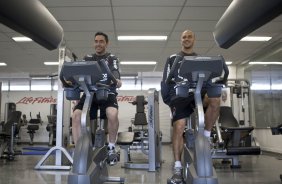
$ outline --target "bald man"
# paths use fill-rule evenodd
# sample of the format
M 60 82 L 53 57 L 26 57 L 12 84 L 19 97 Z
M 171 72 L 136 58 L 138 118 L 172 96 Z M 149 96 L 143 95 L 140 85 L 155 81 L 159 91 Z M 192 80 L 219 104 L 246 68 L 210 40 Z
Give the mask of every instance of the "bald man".
M 180 41 L 181 45 L 181 51 L 177 54 L 172 55 L 167 59 L 164 70 L 162 84 L 162 96 L 165 103 L 170 107 L 172 116 L 172 123 L 173 129 L 172 144 L 175 163 L 174 164 L 174 172 L 168 183 L 179 184 L 184 183 L 182 172 L 183 171 L 182 166 L 181 159 L 181 155 L 183 151 L 184 140 L 183 135 L 186 124 L 186 120 L 193 112 L 195 104 L 193 95 L 189 95 L 189 97 L 185 98 L 178 99 L 177 102 L 171 100 L 176 94 L 174 87 L 176 83 L 171 84 L 167 85 L 165 83 L 174 61 L 177 55 L 182 57 L 187 56 L 197 56 L 193 49 L 195 41 L 195 34 L 190 30 L 185 30 L 181 35 Z M 217 97 L 213 98 L 208 98 L 207 95 L 203 94 L 203 105 L 207 108 L 205 114 L 205 126 L 204 135 L 208 138 L 210 138 L 212 128 L 215 122 L 219 115 L 220 98 Z M 178 70 L 176 70 L 172 78 L 173 82 L 177 82 L 182 80 L 178 75 Z M 164 84 L 168 89 L 169 90 L 164 90 Z M 166 95 L 164 95 L 165 91 L 168 91 Z M 182 60 L 181 58 L 179 62 Z

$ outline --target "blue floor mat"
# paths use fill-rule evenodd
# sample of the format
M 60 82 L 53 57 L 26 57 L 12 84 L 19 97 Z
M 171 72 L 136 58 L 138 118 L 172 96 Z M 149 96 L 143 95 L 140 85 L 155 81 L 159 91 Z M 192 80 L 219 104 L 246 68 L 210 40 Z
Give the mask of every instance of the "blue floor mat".
M 22 155 L 44 155 L 49 151 L 50 147 L 39 147 L 33 146 L 31 147 L 25 147 L 21 148 L 23 149 Z M 55 152 L 50 154 L 53 154 L 51 155 L 55 154 Z
M 40 151 L 46 151 L 46 152 L 51 148 L 47 147 L 24 147 L 21 149 L 26 150 Z
M 26 152 L 22 152 L 22 155 L 44 155 L 48 152 L 46 151 L 30 151 Z M 56 153 L 54 152 L 52 153 L 50 154 L 53 155 Z

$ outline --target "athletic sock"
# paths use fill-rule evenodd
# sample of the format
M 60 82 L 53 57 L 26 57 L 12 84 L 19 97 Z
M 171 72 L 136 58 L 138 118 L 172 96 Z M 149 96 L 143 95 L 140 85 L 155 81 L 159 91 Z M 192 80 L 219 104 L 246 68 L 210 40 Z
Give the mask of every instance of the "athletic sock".
M 182 169 L 182 166 L 181 161 L 175 161 L 175 163 L 174 167 L 181 167 Z
M 204 136 L 208 138 L 210 138 L 211 134 L 211 131 L 205 130 L 204 131 Z
M 115 143 L 111 143 L 109 142 L 108 146 L 110 149 L 114 149 L 115 147 Z

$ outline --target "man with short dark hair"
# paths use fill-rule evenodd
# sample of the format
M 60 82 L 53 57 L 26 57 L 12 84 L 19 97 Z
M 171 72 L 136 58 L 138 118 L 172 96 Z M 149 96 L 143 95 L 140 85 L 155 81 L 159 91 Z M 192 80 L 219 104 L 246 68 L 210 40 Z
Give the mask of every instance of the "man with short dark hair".
M 109 142 L 108 146 L 109 154 L 110 165 L 116 164 L 117 160 L 117 155 L 115 152 L 115 145 L 118 129 L 119 127 L 118 112 L 117 93 L 116 88 L 120 88 L 122 84 L 120 79 L 119 66 L 119 60 L 115 55 L 111 54 L 106 51 L 109 43 L 108 37 L 105 33 L 101 32 L 96 32 L 94 40 L 94 44 L 95 54 L 88 55 L 83 58 L 87 61 L 99 61 L 103 59 L 106 63 L 113 74 L 117 80 L 117 84 L 113 85 L 111 79 L 107 75 L 103 75 L 103 79 L 98 82 L 100 83 L 110 85 L 110 90 L 107 101 L 101 103 L 97 101 L 94 95 L 90 110 L 90 120 L 97 119 L 97 110 L 100 109 L 100 119 L 108 119 L 108 126 Z M 72 131 L 74 143 L 76 144 L 80 135 L 81 131 L 81 117 L 83 106 L 85 99 L 85 95 L 83 95 L 76 106 L 74 107 L 74 111 L 72 117 Z M 93 123 L 93 121 L 90 122 Z

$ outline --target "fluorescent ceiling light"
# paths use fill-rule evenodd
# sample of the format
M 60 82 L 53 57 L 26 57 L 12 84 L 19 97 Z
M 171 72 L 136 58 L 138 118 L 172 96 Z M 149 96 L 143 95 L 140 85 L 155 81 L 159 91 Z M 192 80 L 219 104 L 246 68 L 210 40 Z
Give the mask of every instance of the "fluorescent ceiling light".
M 134 41 L 138 40 L 145 41 L 163 41 L 167 40 L 167 36 L 118 36 L 118 38 L 117 39 L 121 41 Z
M 13 40 L 17 42 L 29 42 L 33 40 L 27 37 L 12 37 Z
M 155 61 L 121 61 L 120 64 L 123 65 L 156 65 L 157 62 Z
M 282 65 L 282 62 L 249 62 L 249 64 L 258 65 Z
M 228 65 L 232 64 L 232 61 L 227 61 L 225 62 L 227 66 Z
M 258 36 L 247 36 L 245 37 L 240 40 L 241 41 L 269 41 L 272 37 Z
M 139 77 L 137 76 L 121 76 L 121 79 L 137 79 Z
M 0 66 L 7 66 L 7 64 L 2 62 L 0 62 Z
M 59 62 L 44 62 L 44 65 L 59 65 Z
M 30 79 L 35 80 L 50 80 L 52 78 L 46 77 L 33 77 Z

